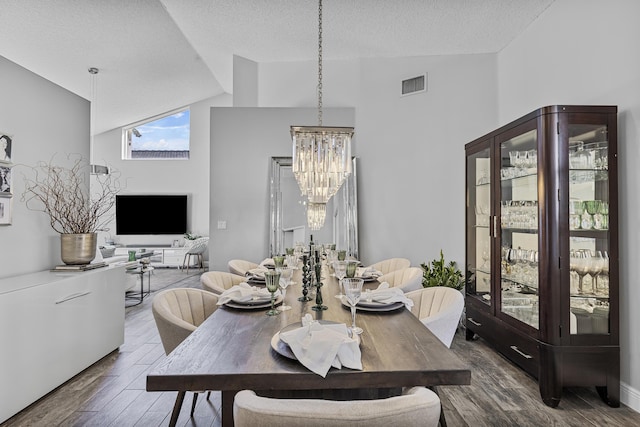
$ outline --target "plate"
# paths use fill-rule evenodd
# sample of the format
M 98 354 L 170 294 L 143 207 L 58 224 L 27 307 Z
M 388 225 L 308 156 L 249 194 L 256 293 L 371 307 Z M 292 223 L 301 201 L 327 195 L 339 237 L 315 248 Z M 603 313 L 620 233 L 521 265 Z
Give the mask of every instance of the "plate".
M 365 311 L 382 312 L 398 310 L 406 305 L 402 302 L 386 303 L 360 301 L 356 306 L 357 310 Z M 342 305 L 350 309 L 350 306 L 346 300 L 346 297 L 342 301 Z
M 263 277 L 252 276 L 247 278 L 247 283 L 252 284 L 263 284 L 263 286 L 266 282 L 265 278 Z
M 261 301 L 254 303 L 248 302 L 250 303 L 243 303 L 234 301 L 230 301 L 224 304 L 225 306 L 238 309 L 244 309 L 246 310 L 266 308 L 270 308 L 271 304 L 270 300 L 266 301 Z M 283 299 L 280 294 L 275 300 L 275 304 L 276 306 L 282 303 Z
M 359 276 L 355 278 L 357 278 L 362 279 L 364 282 L 368 282 L 377 281 L 378 277 L 379 276 Z
M 271 340 L 271 346 L 274 351 L 283 356 L 293 360 L 297 360 L 289 345 L 280 340 L 280 333 L 289 331 L 302 326 L 302 322 L 296 322 L 285 327 L 275 334 L 274 335 Z M 330 321 L 326 320 L 319 320 L 320 324 L 338 324 L 342 322 Z M 356 339 L 358 340 L 358 344 L 360 344 L 359 335 L 356 335 Z

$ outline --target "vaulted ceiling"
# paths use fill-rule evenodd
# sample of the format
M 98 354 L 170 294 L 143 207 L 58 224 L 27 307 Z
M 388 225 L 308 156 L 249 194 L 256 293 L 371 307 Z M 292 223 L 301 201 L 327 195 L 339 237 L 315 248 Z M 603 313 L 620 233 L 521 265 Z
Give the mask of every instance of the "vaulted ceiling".
M 318 0 L 0 0 L 0 55 L 87 99 L 95 98 L 95 129 L 97 133 L 132 123 L 216 95 L 232 92 L 232 56 L 237 55 L 259 63 L 287 61 L 315 60 L 317 56 Z M 364 58 L 486 53 L 499 52 L 532 23 L 554 0 L 323 0 L 323 56 L 325 60 Z M 93 82 L 97 87 L 97 94 L 93 89 L 88 67 L 97 67 L 101 71 Z

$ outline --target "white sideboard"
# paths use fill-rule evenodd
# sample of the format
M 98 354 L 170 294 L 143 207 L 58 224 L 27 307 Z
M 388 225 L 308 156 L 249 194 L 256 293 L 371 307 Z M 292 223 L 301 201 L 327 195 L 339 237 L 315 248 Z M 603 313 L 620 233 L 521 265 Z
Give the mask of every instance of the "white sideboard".
M 151 265 L 155 267 L 182 267 L 186 250 L 186 247 L 173 247 L 143 246 L 127 246 L 117 247 L 115 250 L 115 256 L 128 255 L 128 251 L 131 250 L 139 251 L 142 249 L 155 252 L 151 257 Z M 196 261 L 192 258 L 189 262 L 190 266 L 194 266 Z
M 51 272 L 47 271 L 0 279 L 0 424 L 4 421 L 122 345 L 124 341 L 125 271 L 124 266 L 111 266 L 84 272 Z

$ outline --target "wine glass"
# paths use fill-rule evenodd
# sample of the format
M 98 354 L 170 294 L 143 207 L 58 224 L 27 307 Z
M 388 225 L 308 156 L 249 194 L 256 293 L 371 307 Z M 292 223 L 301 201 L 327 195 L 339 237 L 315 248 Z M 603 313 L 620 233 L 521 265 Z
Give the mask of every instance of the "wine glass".
M 357 267 L 358 263 L 354 261 L 347 261 L 346 270 L 346 277 L 349 278 L 354 278 L 357 270 Z
M 349 304 L 351 309 L 352 319 L 352 325 L 350 329 L 353 334 L 361 334 L 364 330 L 361 328 L 356 326 L 356 306 L 360 299 L 362 291 L 364 280 L 359 278 L 347 278 L 343 280 L 343 285 L 345 289 L 346 299 Z
M 296 255 L 291 254 L 287 254 L 286 257 L 286 266 L 294 270 L 298 268 L 298 259 Z
M 346 275 L 346 271 L 347 263 L 346 261 L 337 261 L 335 262 L 334 263 L 334 268 L 335 276 L 339 281 L 339 287 L 340 293 L 335 297 L 338 298 L 342 298 L 343 294 L 342 293 L 342 282 Z
M 583 250 L 576 250 L 571 254 L 570 261 L 570 268 L 575 271 L 579 278 L 579 286 L 578 293 L 584 293 L 583 286 L 583 280 L 585 275 L 589 274 L 589 258 L 590 256 L 589 251 Z
M 275 255 L 277 256 L 273 256 L 274 263 L 276 268 L 284 266 L 285 256 L 281 255 Z
M 272 316 L 280 314 L 281 312 L 275 309 L 275 292 L 278 290 L 280 278 L 280 273 L 276 271 L 271 270 L 265 272 L 265 282 L 267 290 L 271 293 L 271 309 L 265 313 L 271 317 Z
M 589 259 L 589 273 L 592 278 L 592 292 L 594 295 L 597 293 L 598 285 L 598 277 L 603 270 L 604 258 L 601 251 L 594 251 Z
M 281 311 L 291 310 L 291 306 L 286 305 L 285 296 L 286 298 L 286 290 L 290 283 L 291 283 L 291 279 L 293 270 L 291 267 L 280 267 L 275 270 L 280 273 L 279 286 L 283 298 L 283 302 L 279 309 Z

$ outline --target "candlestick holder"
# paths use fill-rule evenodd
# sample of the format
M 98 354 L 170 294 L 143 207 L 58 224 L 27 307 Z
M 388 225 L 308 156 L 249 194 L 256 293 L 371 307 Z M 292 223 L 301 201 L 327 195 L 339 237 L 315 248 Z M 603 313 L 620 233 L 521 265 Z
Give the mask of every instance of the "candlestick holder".
M 310 282 L 311 278 L 310 273 L 309 263 L 309 259 L 307 255 L 302 255 L 302 291 L 303 295 L 297 299 L 302 302 L 304 302 L 312 300 L 308 295 Z
M 323 285 L 321 281 L 321 270 L 322 266 L 319 262 L 315 265 L 315 269 L 316 283 L 315 282 L 316 290 L 316 295 L 315 297 L 316 305 L 311 308 L 315 311 L 327 310 L 329 308 L 323 304 L 323 300 L 321 290 L 321 288 Z

